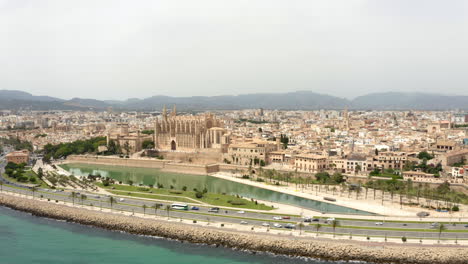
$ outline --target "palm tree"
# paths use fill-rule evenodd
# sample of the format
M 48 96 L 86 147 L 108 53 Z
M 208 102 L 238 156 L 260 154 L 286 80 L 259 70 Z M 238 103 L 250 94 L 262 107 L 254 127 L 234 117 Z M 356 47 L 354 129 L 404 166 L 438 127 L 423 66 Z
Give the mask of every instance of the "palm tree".
M 167 214 L 168 218 L 169 221 L 170 218 L 170 209 L 171 209 L 170 205 L 166 205 L 165 209 L 166 209 Z
M 440 243 L 441 236 L 442 232 L 446 230 L 447 229 L 445 225 L 441 223 L 438 227 L 439 234 L 439 238 L 438 242 Z
M 146 204 L 143 204 L 142 206 L 144 213 L 145 216 L 146 207 L 147 208 Z
M 157 211 L 160 207 L 161 209 L 161 204 L 156 203 L 151 207 L 154 208 L 155 212 L 155 217 L 157 217 Z
M 111 212 L 113 208 L 113 204 L 118 202 L 117 201 L 113 196 L 110 196 L 108 200 L 109 203 L 111 207 Z
M 33 200 L 35 196 L 34 195 L 37 190 L 38 190 L 37 187 L 31 187 L 32 194 L 33 196 Z
M 72 202 L 74 206 L 75 198 L 78 198 L 78 194 L 76 192 L 72 191 L 70 195 L 70 197 L 72 198 Z
M 331 225 L 333 229 L 333 237 L 335 237 L 335 233 L 336 227 L 340 226 L 340 224 L 338 220 L 333 220 L 332 222 L 331 220 Z
M 302 229 L 304 226 L 304 225 L 301 221 L 298 225 L 300 232 L 300 236 L 302 233 Z
M 3 181 L 0 180 L 0 192 L 4 191 L 3 190 L 3 183 L 4 185 Z
M 320 229 L 322 226 L 320 223 L 318 223 L 315 225 L 316 233 L 317 238 L 318 237 L 318 233 Z
M 81 203 L 83 207 L 84 200 L 88 199 L 86 198 L 88 197 L 84 194 L 81 194 L 80 197 Z

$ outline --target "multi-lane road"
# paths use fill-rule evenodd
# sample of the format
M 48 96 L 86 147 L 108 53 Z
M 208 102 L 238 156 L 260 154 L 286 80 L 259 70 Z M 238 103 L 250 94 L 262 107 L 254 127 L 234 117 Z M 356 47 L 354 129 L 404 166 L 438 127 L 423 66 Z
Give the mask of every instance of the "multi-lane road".
M 248 211 L 241 211 L 224 208 L 220 208 L 219 212 L 209 212 L 210 207 L 201 206 L 195 205 L 200 209 L 187 211 L 175 210 L 170 210 L 168 215 L 172 218 L 179 218 L 203 221 L 240 224 L 242 222 L 247 225 L 257 228 L 266 228 L 265 223 L 269 224 L 272 229 L 274 223 L 279 223 L 284 227 L 288 222 L 297 225 L 300 221 L 305 225 L 302 230 L 315 232 L 315 225 L 318 223 L 323 224 L 319 232 L 333 232 L 333 229 L 327 224 L 327 219 L 321 218 L 316 221 L 308 222 L 304 222 L 304 218 L 298 216 Z M 340 226 L 336 228 L 336 233 L 370 236 L 374 236 L 428 238 L 432 238 L 437 239 L 439 235 L 436 228 L 432 227 L 431 223 L 421 222 L 397 222 L 385 221 L 383 219 L 378 221 L 338 219 Z M 100 207 L 107 209 L 111 207 L 109 196 L 87 192 L 78 194 L 76 198 L 72 198 L 71 191 L 62 191 L 43 189 L 38 189 L 34 194 L 37 199 L 41 198 L 45 200 L 73 203 L 80 205 Z M 154 215 L 155 211 L 153 207 L 156 204 L 160 204 L 161 208 L 157 210 L 157 214 L 161 216 L 167 216 L 166 206 L 172 204 L 164 201 L 153 201 L 127 197 L 113 196 L 117 202 L 112 204 L 112 209 L 116 212 L 122 211 L 138 213 L 145 213 L 149 215 Z M 453 223 L 445 224 L 447 230 L 442 233 L 441 238 L 464 239 L 468 239 L 468 229 L 467 224 L 454 221 Z M 17 193 L 23 195 L 32 195 L 32 190 L 25 188 L 19 188 L 15 186 L 3 185 L 3 190 Z M 81 200 L 81 194 L 86 195 L 86 199 Z M 146 209 L 144 210 L 142 205 L 146 205 Z M 290 219 L 277 219 L 280 217 Z
M 320 218 L 320 214 L 314 215 L 301 216 L 275 214 L 271 212 L 266 213 L 247 210 L 243 211 L 235 210 L 227 208 L 220 208 L 219 212 L 210 212 L 210 207 L 195 205 L 199 209 L 184 211 L 170 209 L 169 216 L 173 218 L 177 218 L 224 223 L 243 224 L 257 228 L 268 228 L 264 225 L 268 224 L 272 228 L 275 223 L 282 225 L 282 230 L 287 223 L 296 225 L 301 222 L 304 224 L 303 230 L 313 232 L 316 230 L 316 224 L 321 224 L 320 232 L 330 233 L 334 231 L 325 218 Z M 340 225 L 336 229 L 336 233 L 368 236 L 393 237 L 398 237 L 431 238 L 438 239 L 439 233 L 436 226 L 432 226 L 432 223 L 422 222 L 399 222 L 385 221 L 384 217 L 380 220 L 369 220 L 349 219 L 353 216 L 350 216 L 345 219 L 337 219 Z M 70 191 L 65 191 L 45 189 L 38 189 L 34 194 L 37 199 L 65 202 L 80 204 L 87 206 L 99 207 L 109 209 L 111 205 L 109 201 L 110 197 L 105 195 L 87 192 L 78 194 L 77 197 L 73 198 Z M 114 197 L 116 202 L 112 204 L 112 209 L 116 212 L 121 211 L 150 214 L 154 215 L 155 211 L 153 207 L 156 203 L 162 206 L 157 210 L 157 214 L 161 216 L 167 216 L 166 206 L 173 204 L 166 201 L 156 201 L 127 197 L 121 197 L 116 195 Z M 453 222 L 445 224 L 446 230 L 442 233 L 441 237 L 455 239 L 468 239 L 468 223 L 457 222 L 457 219 L 453 219 Z M 4 191 L 13 192 L 23 195 L 32 195 L 32 189 L 15 184 L 8 183 L 4 181 L 4 183 L 2 187 Z M 5 164 L 4 155 L 0 157 L 0 175 L 2 175 Z M 313 217 L 319 218 L 309 222 L 304 222 L 304 217 Z M 86 199 L 81 200 L 81 194 L 85 195 Z

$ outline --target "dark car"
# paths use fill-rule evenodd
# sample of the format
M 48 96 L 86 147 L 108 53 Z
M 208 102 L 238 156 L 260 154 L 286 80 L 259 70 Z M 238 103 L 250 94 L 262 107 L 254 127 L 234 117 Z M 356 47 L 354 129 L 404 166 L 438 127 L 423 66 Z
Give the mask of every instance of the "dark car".
M 207 211 L 210 212 L 218 213 L 220 209 L 217 207 L 213 207 L 215 208 L 211 208 Z
M 192 205 L 191 210 L 199 210 L 199 207 L 193 206 Z
M 288 229 L 294 229 L 295 227 L 295 225 L 290 223 L 289 223 L 284 226 L 284 227 Z

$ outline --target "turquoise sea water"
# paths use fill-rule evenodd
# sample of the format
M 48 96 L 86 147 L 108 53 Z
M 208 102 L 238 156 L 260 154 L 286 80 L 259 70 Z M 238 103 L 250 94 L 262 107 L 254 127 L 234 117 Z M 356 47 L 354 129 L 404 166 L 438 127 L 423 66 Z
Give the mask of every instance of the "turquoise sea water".
M 165 264 L 239 264 L 248 263 L 271 264 L 302 264 L 309 263 L 314 264 L 337 263 L 320 261 L 308 259 L 296 259 L 266 254 L 253 254 L 221 248 L 177 242 L 159 238 L 143 237 L 105 230 L 33 216 L 25 213 L 16 211 L 0 206 L 0 264 L 61 264 L 65 263 L 82 264 L 94 263 L 99 264 L 146 264 L 150 263 Z
M 367 212 L 320 201 L 316 201 L 253 186 L 227 180 L 205 175 L 195 175 L 166 172 L 157 169 L 124 167 L 103 165 L 79 164 L 65 164 L 60 166 L 62 167 L 75 175 L 83 176 L 99 174 L 104 177 L 109 177 L 125 183 L 131 180 L 136 184 L 141 184 L 146 185 L 159 183 L 164 185 L 166 189 L 171 185 L 180 190 L 185 185 L 190 191 L 194 188 L 201 190 L 206 187 L 209 192 L 220 193 L 225 193 L 234 195 L 238 194 L 245 197 L 293 205 L 324 212 L 352 214 L 371 215 L 372 213 Z

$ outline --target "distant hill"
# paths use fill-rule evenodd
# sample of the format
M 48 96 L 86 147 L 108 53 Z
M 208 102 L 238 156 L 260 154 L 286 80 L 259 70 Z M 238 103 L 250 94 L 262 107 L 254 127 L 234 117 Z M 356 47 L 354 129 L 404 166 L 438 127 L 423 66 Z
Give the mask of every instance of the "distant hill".
M 218 96 L 169 97 L 160 95 L 142 99 L 132 98 L 120 101 L 116 100 L 108 100 L 104 101 L 93 99 L 74 98 L 70 100 L 65 100 L 47 96 L 36 96 L 22 91 L 0 90 L 0 109 L 29 109 L 34 110 L 83 109 L 103 110 L 112 107 L 117 110 L 161 110 L 164 105 L 171 107 L 176 104 L 178 110 L 229 110 L 263 108 L 265 109 L 296 110 L 339 109 L 345 108 L 365 110 L 436 110 L 459 109 L 468 109 L 468 96 L 452 96 L 422 93 L 399 93 L 395 92 L 381 93 L 374 93 L 358 97 L 353 100 L 346 99 L 324 94 L 315 93 L 310 91 L 303 91 L 284 93 L 266 93 Z
M 434 94 L 420 93 L 411 93 L 390 92 L 386 93 L 375 93 L 357 97 L 352 102 L 353 104 L 353 108 L 383 110 L 408 110 L 412 109 L 417 110 L 436 110 L 459 109 L 468 109 L 468 96 L 451 96 Z
M 185 110 L 208 110 L 206 109 L 221 110 L 248 109 L 256 108 L 275 109 L 302 109 L 306 110 L 319 109 L 336 109 L 341 108 L 345 105 L 349 104 L 348 100 L 332 96 L 309 92 L 294 92 L 290 93 L 276 94 L 271 93 L 267 94 L 249 94 L 233 96 L 215 96 L 209 97 L 205 96 L 185 97 L 154 96 L 146 99 L 138 100 L 133 99 L 125 104 L 126 108 L 137 109 L 155 109 L 160 110 L 165 105 L 170 106 L 176 103 L 178 109 Z

